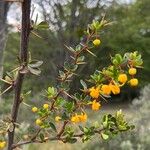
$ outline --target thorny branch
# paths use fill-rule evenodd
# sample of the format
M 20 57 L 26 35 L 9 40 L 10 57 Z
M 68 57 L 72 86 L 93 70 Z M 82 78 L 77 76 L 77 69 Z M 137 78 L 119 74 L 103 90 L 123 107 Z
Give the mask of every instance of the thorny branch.
M 24 68 L 27 64 L 28 48 L 29 37 L 30 29 L 30 14 L 31 0 L 26 0 L 22 2 L 22 20 L 21 37 L 20 48 L 20 52 L 19 56 L 22 63 L 22 66 L 21 64 L 20 68 Z M 12 108 L 11 116 L 12 122 L 14 126 L 14 127 L 12 132 L 8 131 L 8 150 L 12 150 L 13 149 L 12 146 L 14 142 L 15 127 L 15 123 L 17 120 L 19 108 L 21 101 L 21 92 L 24 76 L 24 74 L 21 74 L 18 70 L 18 75 L 16 80 L 14 84 L 14 91 L 15 95 Z

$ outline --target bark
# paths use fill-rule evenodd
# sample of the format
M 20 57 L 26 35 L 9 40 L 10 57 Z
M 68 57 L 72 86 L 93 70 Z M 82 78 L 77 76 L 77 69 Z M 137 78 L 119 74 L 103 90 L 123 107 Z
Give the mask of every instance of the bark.
M 7 2 L 3 2 L 5 1 L 3 0 L 1 1 L 0 2 L 0 78 L 2 78 L 3 74 L 3 55 L 5 47 L 7 34 L 7 26 L 6 22 L 7 14 L 9 6 Z M 0 86 L 0 90 L 1 92 L 1 88 Z M 1 98 L 0 96 L 0 100 L 1 102 Z
M 30 28 L 30 14 L 31 0 L 25 0 L 22 4 L 22 24 L 21 35 L 20 50 L 20 54 L 19 54 L 21 62 L 22 62 L 22 66 L 20 67 L 25 67 L 27 65 L 28 47 L 29 38 Z M 19 108 L 21 101 L 21 92 L 24 76 L 24 74 L 22 74 L 19 72 L 18 71 L 18 76 L 15 82 L 14 93 L 15 93 L 14 100 L 12 108 L 11 116 L 12 122 L 14 125 L 14 128 L 12 132 L 8 132 L 8 150 L 12 150 L 13 149 L 12 146 L 14 142 L 15 129 L 15 125 L 14 123 L 17 121 L 18 114 Z

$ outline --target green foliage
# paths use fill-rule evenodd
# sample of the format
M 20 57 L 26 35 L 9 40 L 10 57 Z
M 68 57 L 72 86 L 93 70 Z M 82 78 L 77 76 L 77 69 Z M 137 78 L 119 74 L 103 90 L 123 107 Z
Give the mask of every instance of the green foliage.
M 47 92 L 46 90 L 47 96 L 49 99 L 50 99 L 56 95 L 57 91 L 58 90 L 53 87 L 48 87 Z

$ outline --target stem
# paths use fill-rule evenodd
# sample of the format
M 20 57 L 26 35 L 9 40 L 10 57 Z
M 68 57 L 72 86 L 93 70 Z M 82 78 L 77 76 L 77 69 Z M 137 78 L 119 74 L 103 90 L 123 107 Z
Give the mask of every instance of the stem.
M 58 137 L 60 138 L 63 133 L 64 133 L 66 125 L 68 124 L 68 121 L 64 121 L 64 123 L 60 131 L 57 136 Z
M 27 48 L 28 48 L 29 35 L 30 31 L 30 12 L 31 0 L 24 0 L 22 4 L 22 22 L 21 35 L 20 50 L 20 54 L 19 54 L 21 62 L 26 65 L 27 65 L 27 60 L 28 52 Z M 23 81 L 24 77 L 24 74 L 21 74 L 19 71 L 18 74 L 17 78 L 15 82 L 14 89 L 14 99 L 12 109 L 11 115 L 12 123 L 14 124 L 14 129 L 13 130 L 12 132 L 8 131 L 8 150 L 12 150 L 13 148 L 12 146 L 14 142 L 15 129 L 15 125 L 14 123 L 18 120 L 17 119 L 19 108 L 21 102 L 20 98 L 22 86 Z
M 35 139 L 33 140 L 25 141 L 18 143 L 14 144 L 13 147 L 14 148 L 24 145 L 34 143 L 43 143 L 47 141 L 45 140 L 43 141 Z M 66 137 L 61 137 L 55 136 L 57 137 L 50 137 L 46 140 L 52 141 L 56 141 L 54 140 L 58 141 L 60 140 L 61 141 L 66 142 Z M 80 134 L 76 134 L 71 137 L 73 138 L 81 138 L 86 134 L 84 133 L 78 133 Z M 104 129 L 103 127 L 102 129 L 96 130 L 94 130 L 95 134 L 98 133 L 96 134 L 100 134 Z M 64 129 L 66 125 L 65 123 L 64 126 L 62 129 Z M 62 133 L 62 130 L 61 131 Z

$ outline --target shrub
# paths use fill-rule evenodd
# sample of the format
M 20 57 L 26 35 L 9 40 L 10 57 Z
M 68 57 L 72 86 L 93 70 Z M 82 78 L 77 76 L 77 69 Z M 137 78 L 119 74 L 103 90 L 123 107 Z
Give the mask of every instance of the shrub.
M 136 73 L 132 74 L 128 74 L 128 70 L 131 68 L 140 68 L 143 62 L 141 56 L 138 52 L 125 53 L 124 55 L 116 54 L 113 58 L 111 55 L 111 64 L 107 67 L 100 70 L 96 70 L 87 81 L 80 80 L 82 88 L 71 94 L 70 83 L 75 75 L 77 75 L 77 71 L 80 66 L 86 63 L 85 59 L 86 53 L 96 56 L 92 51 L 94 47 L 100 46 L 101 42 L 99 34 L 100 34 L 103 28 L 110 24 L 103 17 L 101 21 L 94 21 L 88 26 L 83 39 L 76 47 L 65 46 L 71 52 L 69 61 L 65 61 L 62 69 L 58 71 L 58 83 L 56 87 L 50 85 L 45 91 L 45 95 L 43 95 L 43 102 L 42 106 L 33 106 L 31 109 L 32 113 L 35 114 L 35 122 L 29 126 L 28 131 L 24 136 L 19 132 L 26 132 L 21 129 L 21 123 L 17 122 L 19 111 L 21 104 L 24 104 L 30 107 L 25 101 L 26 97 L 31 91 L 23 93 L 23 82 L 27 74 L 40 75 L 41 71 L 40 68 L 43 62 L 38 60 L 33 60 L 30 53 L 28 51 L 29 35 L 38 29 L 48 28 L 48 24 L 42 21 L 41 23 L 37 24 L 36 22 L 30 20 L 30 10 L 31 0 L 22 1 L 22 16 L 21 41 L 20 54 L 18 58 L 18 66 L 7 74 L 2 81 L 6 83 L 9 87 L 0 94 L 4 94 L 8 89 L 14 91 L 14 98 L 12 106 L 11 116 L 3 119 L 0 126 L 1 127 L 0 134 L 1 134 L 0 141 L 0 148 L 4 148 L 7 142 L 3 141 L 6 140 L 8 134 L 8 150 L 11 150 L 23 145 L 31 143 L 43 143 L 56 140 L 65 143 L 76 143 L 79 138 L 84 142 L 90 140 L 93 136 L 97 134 L 104 140 L 106 140 L 115 136 L 119 133 L 134 129 L 134 126 L 129 124 L 124 117 L 124 115 L 121 110 L 118 111 L 114 114 L 105 114 L 99 122 L 95 125 L 87 125 L 86 122 L 89 118 L 86 111 L 89 106 L 93 111 L 98 111 L 101 107 L 102 100 L 107 101 L 111 96 L 120 94 L 122 87 L 127 84 L 133 87 L 138 86 L 138 80 L 136 77 Z M 22 126 L 26 126 L 23 123 Z

